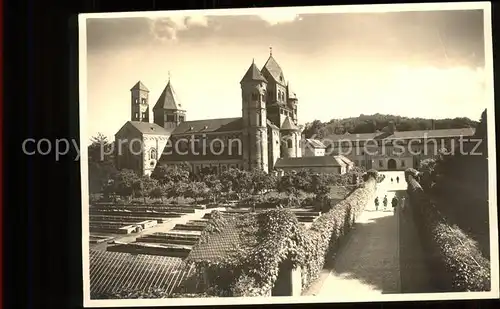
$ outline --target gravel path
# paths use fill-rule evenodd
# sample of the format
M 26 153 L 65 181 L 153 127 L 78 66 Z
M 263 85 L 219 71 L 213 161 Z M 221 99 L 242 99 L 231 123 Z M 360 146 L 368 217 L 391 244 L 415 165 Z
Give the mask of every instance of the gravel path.
M 361 295 L 364 297 L 375 294 L 401 293 L 399 254 L 399 229 L 397 217 L 393 212 L 390 202 L 397 190 L 406 190 L 403 172 L 389 172 L 384 182 L 378 185 L 377 192 L 380 202 L 379 210 L 375 210 L 374 202 L 370 202 L 366 209 L 358 219 L 345 245 L 341 248 L 334 261 L 332 269 L 325 270 L 316 284 L 314 284 L 304 295 L 315 295 L 334 300 L 337 294 L 340 298 L 354 298 Z M 384 210 L 382 201 L 385 194 L 388 199 L 388 207 Z M 396 175 L 401 179 L 398 185 L 395 180 Z M 390 182 L 390 177 L 394 177 L 394 184 Z

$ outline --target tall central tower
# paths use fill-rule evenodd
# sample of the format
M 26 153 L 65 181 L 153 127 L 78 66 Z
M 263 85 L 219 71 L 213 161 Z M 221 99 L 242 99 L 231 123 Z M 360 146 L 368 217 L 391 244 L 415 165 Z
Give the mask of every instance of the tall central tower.
M 267 81 L 257 67 L 253 61 L 240 83 L 242 92 L 242 103 L 243 133 L 242 140 L 243 150 L 243 157 L 244 165 L 248 170 L 257 169 L 261 169 L 267 172 L 269 171 L 268 160 L 268 149 L 267 120 L 266 106 L 267 86 Z

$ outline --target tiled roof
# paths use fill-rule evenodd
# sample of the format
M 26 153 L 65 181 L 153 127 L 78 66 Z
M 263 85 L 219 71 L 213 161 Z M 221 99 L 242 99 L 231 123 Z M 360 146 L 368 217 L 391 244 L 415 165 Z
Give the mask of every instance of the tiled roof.
M 242 79 L 240 83 L 246 82 L 249 81 L 260 81 L 268 83 L 267 82 L 267 81 L 257 67 L 253 61 L 252 63 Z
M 140 81 L 139 81 L 131 88 L 131 92 L 133 90 L 140 90 L 144 91 L 149 92 L 148 88 Z
M 285 80 L 282 69 L 281 68 L 277 62 L 273 57 L 271 54 L 261 71 L 264 73 L 265 72 L 269 73 L 269 74 L 274 80 L 274 81 L 284 85 L 285 81 Z
M 314 139 L 306 139 L 306 142 L 312 147 L 318 149 L 323 149 L 327 147 L 320 141 L 315 139 Z
M 298 127 L 291 121 L 290 117 L 287 116 L 283 122 L 282 126 L 281 124 L 281 129 L 284 130 L 298 130 Z
M 340 165 L 351 165 L 354 163 L 351 160 L 346 157 L 342 155 L 335 155 L 334 158 L 338 161 Z
M 243 120 L 240 116 L 236 118 L 230 118 L 208 119 L 202 120 L 186 121 L 179 124 L 173 132 L 173 135 L 184 134 L 194 134 L 198 133 L 200 134 L 210 132 L 220 132 L 239 131 L 243 129 Z
M 400 139 L 423 138 L 425 136 L 428 138 L 442 138 L 449 137 L 470 136 L 474 134 L 475 130 L 474 128 L 463 128 L 461 129 L 449 129 L 429 130 L 407 131 L 397 131 L 392 134 L 388 132 L 365 133 L 361 134 L 353 134 L 333 135 L 327 136 L 324 140 L 331 142 L 342 141 L 340 140 L 351 141 L 360 141 L 374 139 Z
M 163 109 L 174 110 L 183 110 L 183 108 L 172 86 L 170 81 L 169 80 L 166 86 L 160 96 L 157 102 L 153 108 L 153 110 Z
M 146 290 L 152 288 L 164 290 L 168 294 L 172 293 L 193 271 L 193 266 L 183 262 L 181 258 L 147 255 L 134 255 L 127 253 L 90 250 L 89 256 L 90 264 L 90 289 L 92 295 L 103 293 L 111 293 L 130 290 Z
M 245 214 L 236 214 L 226 218 L 226 224 L 220 232 L 209 235 L 206 242 L 200 243 L 193 248 L 187 258 L 187 261 L 216 261 L 224 257 L 227 257 L 233 254 L 233 249 L 237 247 L 244 250 L 251 250 L 256 243 L 247 240 L 257 236 L 255 234 L 247 234 L 248 228 L 250 226 L 258 226 L 255 214 L 251 213 L 247 213 Z
M 298 168 L 321 167 L 338 167 L 342 165 L 332 156 L 313 156 L 311 157 L 307 157 L 285 158 L 279 158 L 275 164 L 275 168 L 284 168 L 289 167 Z
M 123 128 L 127 126 L 135 129 L 144 134 L 159 135 L 170 135 L 170 131 L 165 129 L 162 127 L 154 123 L 143 122 L 135 121 L 127 121 L 118 132 L 122 131 Z
M 461 128 L 457 129 L 445 129 L 431 130 L 409 131 L 397 131 L 391 136 L 389 138 L 401 139 L 412 138 L 422 138 L 425 136 L 428 138 L 440 138 L 451 137 L 468 136 L 472 136 L 475 132 L 475 128 Z

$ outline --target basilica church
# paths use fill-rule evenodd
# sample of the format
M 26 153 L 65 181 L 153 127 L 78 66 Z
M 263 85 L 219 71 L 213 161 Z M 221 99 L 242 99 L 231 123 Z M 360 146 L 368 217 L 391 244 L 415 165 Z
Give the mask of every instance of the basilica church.
M 170 79 L 152 109 L 152 122 L 150 118 L 150 103 L 149 90 L 141 81 L 137 82 L 131 90 L 131 120 L 126 122 L 115 135 L 115 141 L 121 154 L 116 156 L 116 164 L 119 169 L 127 168 L 132 169 L 143 175 L 150 175 L 157 165 L 170 165 L 187 164 L 194 173 L 198 173 L 207 167 L 217 174 L 230 168 L 251 169 L 261 169 L 267 172 L 274 170 L 279 159 L 302 158 L 301 129 L 298 125 L 298 99 L 286 80 L 282 69 L 271 53 L 267 61 L 260 70 L 253 60 L 240 82 L 242 117 L 194 120 L 187 120 L 187 109 L 177 97 Z

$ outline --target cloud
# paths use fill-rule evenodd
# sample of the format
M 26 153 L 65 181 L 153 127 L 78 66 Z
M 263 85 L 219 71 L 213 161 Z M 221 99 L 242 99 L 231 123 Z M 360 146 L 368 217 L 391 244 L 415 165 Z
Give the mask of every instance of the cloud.
M 283 10 L 277 9 L 273 9 L 271 10 L 264 10 L 263 13 L 258 14 L 258 17 L 272 26 L 280 24 L 288 23 L 293 22 L 297 20 L 301 20 L 301 17 L 297 14 L 292 12 L 288 12 Z
M 149 18 L 149 25 L 151 33 L 153 34 L 155 38 L 161 41 L 176 41 L 178 38 L 178 32 L 187 30 L 196 27 L 208 27 L 208 20 L 206 16 L 199 14 L 201 15 L 174 15 L 169 17 L 153 18 Z

